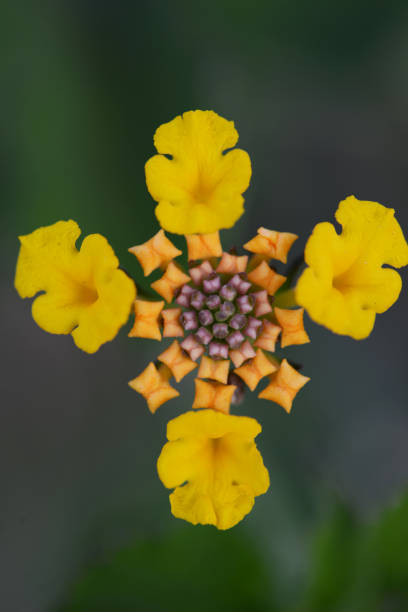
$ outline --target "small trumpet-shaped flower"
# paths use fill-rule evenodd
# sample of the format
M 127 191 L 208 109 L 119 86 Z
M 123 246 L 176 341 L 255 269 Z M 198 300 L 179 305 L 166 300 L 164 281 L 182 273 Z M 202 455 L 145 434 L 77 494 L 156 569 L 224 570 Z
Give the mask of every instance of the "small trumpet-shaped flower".
M 95 353 L 102 344 L 113 339 L 129 317 L 132 303 L 136 295 L 135 283 L 123 271 L 118 269 L 119 261 L 105 238 L 98 234 L 89 235 L 83 240 L 80 250 L 76 249 L 75 244 L 81 232 L 77 224 L 70 220 L 39 228 L 30 234 L 20 237 L 21 246 L 16 269 L 15 286 L 21 297 L 33 297 L 39 292 L 45 292 L 34 300 L 32 307 L 32 315 L 37 324 L 46 331 L 55 334 L 71 334 L 76 345 L 81 349 L 89 353 Z
M 408 265 L 408 246 L 393 210 L 374 202 L 357 200 L 353 195 L 340 203 L 335 215 L 336 219 L 343 227 L 342 234 L 337 234 L 333 225 L 329 223 L 319 223 L 315 228 L 307 243 L 305 251 L 305 261 L 308 266 L 299 279 L 296 290 L 296 302 L 305 308 L 313 320 L 327 327 L 336 333 L 359 339 L 367 337 L 372 331 L 377 313 L 382 313 L 392 306 L 398 298 L 402 284 L 401 277 L 395 270 L 382 267 L 386 265 L 398 268 Z
M 231 149 L 237 144 L 238 134 L 232 121 L 228 121 L 211 111 L 196 110 L 188 112 L 157 128 L 154 138 L 154 144 L 159 154 L 148 160 L 145 167 L 147 188 L 158 205 L 155 212 L 161 227 L 170 232 L 181 234 L 207 234 L 233 226 L 242 214 L 244 199 L 241 194 L 248 188 L 251 175 L 251 163 L 247 153 L 239 149 Z
M 253 439 L 260 433 L 261 427 L 256 420 L 248 417 L 227 415 L 211 410 L 203 410 L 198 412 L 187 412 L 169 422 L 167 428 L 168 441 L 163 448 L 157 464 L 159 476 L 165 487 L 176 490 L 170 495 L 171 510 L 174 516 L 188 521 L 194 524 L 211 524 L 222 530 L 229 529 L 243 519 L 252 509 L 255 497 L 265 493 L 269 487 L 269 476 Z

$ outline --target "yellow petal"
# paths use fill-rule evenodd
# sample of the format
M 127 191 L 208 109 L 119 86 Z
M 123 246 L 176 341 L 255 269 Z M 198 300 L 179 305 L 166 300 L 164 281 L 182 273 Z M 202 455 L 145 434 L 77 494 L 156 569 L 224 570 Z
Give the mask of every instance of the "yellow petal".
M 78 225 L 73 221 L 61 221 L 49 226 L 37 229 L 31 234 L 20 237 L 21 247 L 16 270 L 15 286 L 21 297 L 31 297 L 40 291 L 46 292 L 34 300 L 32 308 L 33 318 L 42 329 L 51 333 L 62 334 L 71 333 L 77 346 L 86 352 L 93 353 L 104 343 L 114 338 L 123 324 L 127 321 L 136 292 L 134 283 L 123 271 L 118 269 L 119 263 L 112 249 L 104 237 L 96 234 L 84 238 L 80 251 L 76 250 L 75 243 L 80 233 Z
M 232 122 L 228 121 L 211 111 L 197 111 L 188 112 L 159 127 L 154 138 L 154 143 L 159 154 L 148 160 L 145 167 L 147 187 L 154 200 L 158 202 L 156 209 L 156 215 L 161 226 L 168 231 L 181 234 L 192 234 L 211 233 L 223 228 L 231 227 L 243 212 L 243 199 L 242 194 L 248 187 L 251 174 L 251 166 L 248 154 L 238 149 L 223 153 L 234 146 L 239 138 Z M 173 156 L 169 160 L 165 155 Z
M 188 412 L 169 422 L 167 434 L 169 441 L 163 448 L 157 464 L 160 479 L 167 488 L 177 488 L 170 496 L 173 515 L 195 524 L 211 524 L 220 529 L 227 529 L 235 525 L 252 509 L 255 496 L 265 493 L 269 486 L 269 475 L 263 464 L 262 458 L 255 444 L 254 439 L 261 429 L 259 425 L 254 419 L 227 415 L 211 410 L 205 410 L 197 413 Z
M 344 228 L 339 236 L 332 225 L 328 223 L 321 223 L 316 226 L 306 246 L 305 253 L 305 260 L 309 267 L 303 273 L 298 282 L 296 289 L 296 302 L 307 310 L 312 319 L 337 333 L 361 339 L 369 335 L 374 325 L 376 313 L 385 312 L 398 298 L 402 284 L 400 276 L 395 270 L 381 267 L 385 264 L 400 267 L 408 264 L 408 247 L 399 225 L 394 216 L 394 211 L 374 202 L 359 201 L 352 196 L 340 203 L 335 217 Z

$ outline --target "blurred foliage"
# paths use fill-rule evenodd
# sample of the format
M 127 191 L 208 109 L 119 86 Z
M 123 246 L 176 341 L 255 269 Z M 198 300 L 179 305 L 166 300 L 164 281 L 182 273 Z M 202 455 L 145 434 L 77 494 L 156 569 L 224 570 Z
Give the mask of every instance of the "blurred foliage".
M 232 532 L 219 532 L 201 527 L 187 527 L 163 539 L 143 542 L 116 554 L 110 562 L 89 570 L 74 589 L 69 602 L 60 612 L 128 611 L 159 612 L 172 608 L 182 612 L 205 612 L 212 611 L 260 612 L 270 605 L 272 595 L 262 563 L 251 543 Z
M 385 513 L 373 524 L 363 524 L 348 510 L 340 504 L 335 507 L 331 517 L 313 538 L 309 569 L 305 588 L 294 583 L 297 604 L 288 608 L 284 601 L 278 601 L 277 591 L 267 575 L 274 575 L 275 586 L 280 581 L 279 568 L 268 568 L 256 549 L 238 532 L 219 532 L 203 527 L 187 527 L 160 540 L 142 542 L 115 555 L 110 561 L 87 570 L 68 598 L 69 602 L 58 612 L 137 611 L 154 612 L 173 608 L 183 612 L 219 611 L 322 612 L 406 612 L 408 608 L 408 494 L 399 504 Z

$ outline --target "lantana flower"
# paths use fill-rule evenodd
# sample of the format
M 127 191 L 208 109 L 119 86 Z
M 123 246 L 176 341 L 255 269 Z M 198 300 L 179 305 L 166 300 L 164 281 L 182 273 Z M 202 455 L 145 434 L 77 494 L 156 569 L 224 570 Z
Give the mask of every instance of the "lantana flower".
M 105 238 L 97 234 L 85 237 L 79 250 L 74 246 L 81 232 L 75 221 L 61 221 L 22 237 L 14 284 L 21 297 L 35 297 L 31 314 L 40 327 L 54 334 L 71 334 L 77 346 L 91 354 L 116 335 L 132 310 L 135 315 L 129 338 L 146 338 L 162 343 L 155 362 L 150 363 L 128 385 L 144 397 L 151 414 L 180 394 L 175 385 L 194 372 L 196 388 L 191 410 L 169 421 L 167 428 L 167 440 L 158 459 L 158 474 L 166 488 L 173 489 L 169 500 L 174 516 L 196 524 L 209 524 L 225 530 L 235 525 L 252 510 L 255 498 L 267 491 L 270 479 L 254 440 L 262 428 L 252 417 L 230 415 L 231 407 L 243 401 L 246 386 L 261 399 L 276 403 L 290 414 L 294 398 L 309 380 L 281 352 L 288 347 L 310 342 L 303 323 L 304 308 L 315 321 L 338 333 L 364 339 L 372 330 L 376 314 L 386 311 L 397 299 L 401 289 L 400 274 L 384 265 L 398 268 L 408 264 L 408 245 L 391 208 L 349 197 L 340 204 L 335 217 L 344 228 L 340 235 L 330 223 L 318 223 L 307 243 L 304 257 L 307 265 L 294 290 L 289 287 L 296 270 L 291 268 L 289 278 L 278 272 L 271 260 L 285 264 L 297 235 L 261 227 L 240 253 L 224 251 L 218 230 L 232 226 L 243 213 L 243 196 L 252 175 L 249 154 L 234 147 L 239 139 L 233 123 L 210 111 L 190 111 L 159 127 L 153 139 L 158 153 L 145 164 L 147 187 L 157 205 L 156 212 L 161 228 L 150 240 L 128 249 L 138 260 L 146 277 L 159 268 L 162 275 L 150 285 L 159 298 L 153 301 L 137 291 L 134 283 L 123 270 Z M 183 254 L 165 234 L 165 230 L 186 236 L 188 268 L 184 269 L 178 258 Z
M 268 382 L 267 389 L 258 393 L 259 398 L 274 400 L 290 413 L 294 396 L 309 379 L 301 375 L 285 359 L 281 363 L 275 354 L 277 343 L 281 337 L 281 348 L 308 343 L 309 339 L 303 324 L 303 308 L 287 309 L 274 307 L 273 302 L 275 295 L 286 281 L 286 277 L 278 273 L 269 264 L 270 259 L 278 257 L 284 262 L 296 236 L 260 228 L 258 234 L 263 240 L 252 239 L 244 246 L 254 256 L 230 254 L 222 250 L 219 233 L 186 235 L 189 269 L 184 271 L 176 259 L 181 252 L 177 250 L 162 230 L 145 243 L 129 249 L 138 259 L 147 276 L 157 267 L 165 268 L 162 276 L 150 285 L 164 300 L 154 301 L 138 298 L 134 304 L 135 321 L 129 336 L 155 339 L 174 338 L 172 344 L 157 356 L 158 362 L 167 366 L 176 382 L 180 382 L 190 372 L 196 372 L 195 397 L 192 405 L 194 409 L 212 409 L 228 414 L 231 406 L 240 399 L 245 384 L 253 392 L 264 378 Z M 164 384 L 153 361 L 143 372 L 128 384 L 144 396 L 151 411 L 158 409 L 157 397 L 163 403 L 175 396 L 174 389 L 168 379 Z M 290 394 L 272 393 L 271 388 L 286 386 Z M 151 259 L 146 255 L 155 244 Z M 266 250 L 265 235 L 269 242 Z M 157 400 L 152 404 L 152 394 Z
M 336 219 L 343 227 L 342 234 L 337 234 L 333 225 L 329 223 L 319 223 L 314 229 L 307 243 L 305 251 L 305 262 L 309 266 L 303 273 L 298 282 L 296 290 L 296 302 L 305 308 L 312 319 L 336 333 L 350 336 L 356 339 L 366 338 L 372 331 L 376 315 L 389 309 L 398 298 L 402 285 L 401 278 L 397 271 L 383 265 L 399 268 L 408 265 L 408 246 L 400 226 L 394 216 L 394 210 L 375 202 L 357 200 L 353 195 L 341 202 L 335 214 Z
M 80 250 L 76 249 L 75 244 L 81 232 L 76 222 L 71 220 L 58 222 L 52 225 L 40 228 L 28 235 L 20 236 L 21 246 L 16 269 L 15 286 L 20 296 L 24 298 L 34 296 L 40 292 L 44 292 L 35 299 L 32 305 L 32 315 L 37 324 L 46 331 L 55 334 L 71 334 L 76 345 L 81 349 L 89 353 L 95 353 L 102 344 L 113 339 L 129 318 L 131 307 L 136 295 L 135 283 L 123 271 L 118 269 L 119 262 L 107 240 L 99 234 L 88 235 L 83 241 Z
M 178 383 L 191 372 L 195 373 L 195 396 L 191 407 L 196 411 L 180 416 L 168 423 L 168 440 L 158 461 L 159 476 L 167 488 L 176 488 L 170 499 L 173 515 L 193 523 L 212 524 L 221 529 L 232 527 L 251 510 L 256 496 L 265 492 L 269 485 L 269 478 L 253 439 L 262 430 L 256 420 L 230 415 L 231 406 L 241 401 L 245 385 L 253 392 L 264 379 L 264 389 L 257 394 L 260 398 L 278 403 L 289 413 L 296 394 L 310 379 L 300 374 L 286 359 L 278 360 L 275 351 L 280 336 L 282 347 L 307 343 L 309 338 L 303 327 L 303 309 L 286 309 L 273 306 L 274 297 L 287 279 L 268 264 L 272 257 L 286 263 L 288 251 L 298 236 L 260 228 L 256 237 L 245 245 L 248 254 L 237 255 L 223 251 L 219 233 L 186 235 L 188 270 L 184 270 L 177 259 L 180 254 L 162 230 L 145 243 L 129 249 L 138 259 L 147 277 L 156 267 L 163 270 L 162 276 L 150 285 L 163 300 L 153 301 L 137 298 L 134 305 L 135 320 L 129 336 L 156 339 L 173 338 L 173 342 L 128 385 L 146 399 L 150 411 L 155 412 L 162 404 L 180 395 L 171 379 Z
M 174 516 L 188 521 L 194 524 L 210 524 L 224 530 L 234 526 L 252 509 L 255 497 L 266 492 L 269 487 L 269 476 L 253 439 L 260 433 L 261 427 L 255 419 L 247 417 L 226 415 L 214 410 L 201 410 L 197 412 L 187 412 L 170 421 L 167 427 L 167 437 L 169 441 L 163 448 L 157 464 L 159 476 L 165 486 L 175 490 L 170 496 L 171 509 Z
M 153 199 L 158 202 L 155 212 L 161 227 L 168 231 L 180 234 L 211 233 L 223 228 L 231 228 L 243 213 L 244 199 L 241 194 L 248 188 L 251 175 L 251 165 L 249 155 L 241 149 L 233 149 L 238 141 L 238 134 L 232 121 L 228 121 L 212 111 L 197 110 L 186 112 L 158 128 L 154 137 L 154 143 L 158 153 L 147 162 L 145 167 L 147 187 Z

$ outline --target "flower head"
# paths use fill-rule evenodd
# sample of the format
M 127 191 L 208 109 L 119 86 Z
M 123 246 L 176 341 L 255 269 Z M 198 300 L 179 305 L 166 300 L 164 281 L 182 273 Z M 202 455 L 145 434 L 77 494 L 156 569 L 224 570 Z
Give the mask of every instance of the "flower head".
M 154 200 L 158 202 L 155 212 L 161 227 L 170 232 L 181 234 L 205 234 L 233 226 L 242 214 L 244 199 L 241 194 L 248 188 L 251 175 L 251 165 L 249 156 L 245 151 L 233 148 L 238 140 L 238 134 L 232 121 L 228 121 L 212 111 L 197 110 L 188 112 L 157 128 L 154 138 L 154 144 L 159 154 L 148 160 L 145 167 L 147 187 Z
M 188 521 L 194 524 L 210 524 L 224 530 L 232 527 L 251 511 L 255 497 L 266 492 L 269 487 L 269 476 L 253 439 L 260 433 L 261 427 L 256 420 L 248 417 L 227 415 L 211 410 L 201 410 L 197 412 L 187 412 L 169 422 L 167 428 L 168 441 L 163 448 L 157 464 L 159 476 L 165 486 L 175 490 L 170 496 L 171 509 L 174 516 Z
M 285 261 L 291 245 L 297 237 L 292 234 L 282 233 L 262 228 L 262 241 L 267 235 L 268 253 L 262 244 L 262 260 L 258 260 L 259 252 L 250 261 L 248 255 L 236 255 L 223 251 L 218 232 L 207 234 L 186 236 L 189 266 L 188 271 L 183 271 L 178 263 L 167 256 L 162 277 L 151 284 L 152 288 L 168 302 L 169 306 L 163 309 L 163 301 L 152 302 L 135 300 L 135 321 L 129 337 L 178 338 L 157 359 L 167 365 L 176 382 L 195 369 L 200 359 L 200 364 L 195 384 L 194 409 L 208 408 L 228 414 L 232 405 L 242 397 L 243 381 L 252 392 L 261 381 L 279 370 L 280 363 L 274 355 L 276 344 L 281 334 L 281 348 L 310 341 L 303 327 L 303 309 L 289 310 L 273 306 L 274 296 L 286 280 L 285 276 L 279 274 L 267 263 L 273 255 Z M 147 254 L 152 244 L 152 239 L 129 250 L 139 259 L 144 270 L 151 268 Z M 130 385 L 145 397 L 150 408 L 151 378 L 140 376 Z M 261 391 L 259 397 L 274 401 L 288 410 L 288 395 Z M 166 244 L 166 252 L 175 256 L 179 253 L 161 230 L 160 241 Z M 166 393 L 160 393 L 161 403 L 176 396 L 166 380 Z M 283 369 L 275 379 L 276 387 L 286 371 L 283 363 Z M 251 249 L 256 248 L 256 238 L 249 243 Z M 162 388 L 160 378 L 155 374 L 155 382 Z M 154 374 L 154 367 L 151 363 L 150 373 Z M 156 252 L 151 256 L 156 262 Z
M 318 223 L 306 245 L 305 260 L 309 267 L 304 271 L 298 282 L 296 290 L 296 302 L 307 310 L 312 319 L 339 334 L 348 335 L 356 339 L 366 338 L 372 331 L 377 313 L 384 313 L 397 299 L 401 290 L 402 283 L 400 275 L 394 270 L 382 266 L 387 265 L 397 268 L 408 265 L 408 246 L 401 229 L 394 215 L 394 210 L 373 202 L 357 200 L 353 195 L 340 203 L 335 215 L 336 219 L 343 227 L 342 234 L 337 234 L 333 225 L 329 223 Z
M 76 249 L 75 244 L 81 232 L 77 224 L 70 220 L 39 228 L 30 234 L 20 237 L 21 246 L 16 269 L 15 286 L 21 297 L 33 297 L 39 292 L 45 292 L 34 300 L 32 307 L 32 315 L 37 324 L 46 331 L 55 334 L 71 334 L 77 346 L 88 353 L 95 353 L 102 344 L 113 339 L 128 319 L 132 303 L 136 294 L 135 284 L 123 271 L 118 269 L 119 261 L 105 238 L 98 234 L 89 235 L 83 240 L 80 250 Z

